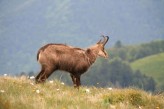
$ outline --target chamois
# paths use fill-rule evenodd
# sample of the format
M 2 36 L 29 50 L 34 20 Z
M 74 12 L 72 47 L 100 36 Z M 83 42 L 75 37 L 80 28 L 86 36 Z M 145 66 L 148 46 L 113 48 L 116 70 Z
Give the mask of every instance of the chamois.
M 109 37 L 107 36 L 103 36 L 103 41 L 101 40 L 94 45 L 86 49 L 83 49 L 65 45 L 63 44 L 55 44 L 51 43 L 44 46 L 40 48 L 37 54 L 37 60 L 41 65 L 41 69 L 40 73 L 36 76 L 36 83 L 40 83 L 45 82 L 45 81 L 54 71 L 58 70 L 62 70 L 70 73 L 74 86 L 75 87 L 79 88 L 80 84 L 81 86 L 80 77 L 81 75 L 88 70 L 88 69 L 95 61 L 98 56 L 105 57 L 103 58 L 108 58 L 108 54 L 107 53 L 104 49 L 105 44 L 108 42 Z

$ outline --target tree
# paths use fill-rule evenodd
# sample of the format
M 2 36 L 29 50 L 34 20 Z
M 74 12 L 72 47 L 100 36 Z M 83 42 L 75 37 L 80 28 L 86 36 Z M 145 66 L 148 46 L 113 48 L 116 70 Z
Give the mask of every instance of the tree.
M 134 72 L 134 74 L 132 84 L 133 86 L 149 91 L 155 91 L 156 87 L 156 84 L 153 78 L 151 77 L 147 77 L 149 76 L 144 75 L 138 70 Z
M 122 44 L 120 40 L 119 40 L 115 43 L 114 47 L 117 48 L 121 48 L 122 46 Z
M 129 86 L 132 80 L 132 70 L 128 63 L 123 61 L 119 58 L 114 58 L 114 59 L 110 61 L 109 66 L 110 67 L 109 70 L 110 75 L 109 79 L 112 83 L 116 85 L 117 82 L 117 84 L 119 83 L 121 87 L 125 87 Z

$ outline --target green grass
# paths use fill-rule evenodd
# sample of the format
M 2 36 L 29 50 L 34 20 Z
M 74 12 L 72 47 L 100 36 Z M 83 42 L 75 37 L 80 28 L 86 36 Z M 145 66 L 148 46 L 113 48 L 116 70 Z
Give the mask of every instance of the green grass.
M 158 54 L 150 56 L 137 60 L 132 63 L 131 64 L 132 68 L 135 70 L 139 69 L 141 72 L 149 76 L 153 77 L 156 81 L 159 87 L 160 86 L 164 86 L 164 53 L 159 53 L 161 54 Z
M 144 91 L 136 89 L 129 88 L 127 89 L 111 89 L 105 88 L 85 87 L 80 87 L 80 89 L 75 89 L 72 87 L 61 84 L 59 81 L 55 81 L 52 83 L 47 82 L 44 84 L 35 84 L 34 81 L 28 79 L 24 77 L 19 78 L 9 77 L 0 77 L 0 109 L 136 109 L 140 108 L 145 109 L 163 109 L 164 107 L 164 96 L 163 94 L 157 95 L 153 95 Z M 37 91 L 38 90 L 41 92 L 37 93 Z

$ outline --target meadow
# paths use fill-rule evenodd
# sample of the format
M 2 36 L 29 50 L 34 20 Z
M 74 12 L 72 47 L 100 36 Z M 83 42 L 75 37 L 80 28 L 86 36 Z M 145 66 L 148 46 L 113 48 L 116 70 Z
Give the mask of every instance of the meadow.
M 157 83 L 157 87 L 164 87 L 163 84 L 164 86 L 164 65 L 163 67 L 164 63 L 164 53 L 161 53 L 157 54 L 145 57 L 146 58 L 142 58 L 137 60 L 132 63 L 131 64 L 131 65 L 134 70 L 138 70 L 137 69 L 141 71 L 143 74 L 153 77 Z
M 109 87 L 110 88 L 105 88 L 87 87 L 83 86 L 78 90 L 79 89 L 75 89 L 71 86 L 68 86 L 63 83 L 56 80 L 47 81 L 46 83 L 42 84 L 35 84 L 35 82 L 23 76 L 21 77 L 11 77 L 5 76 L 7 77 L 0 77 L 0 109 L 54 109 L 163 109 L 164 107 L 164 95 L 163 93 L 157 94 L 153 94 L 139 89 L 133 88 L 118 89 Z

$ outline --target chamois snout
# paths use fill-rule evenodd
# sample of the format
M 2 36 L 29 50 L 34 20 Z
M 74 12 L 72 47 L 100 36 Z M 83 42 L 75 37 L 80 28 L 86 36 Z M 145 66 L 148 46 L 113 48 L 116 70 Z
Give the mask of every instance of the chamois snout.
M 104 58 L 108 58 L 108 55 L 106 51 L 104 50 L 99 50 L 98 55 L 99 56 Z

